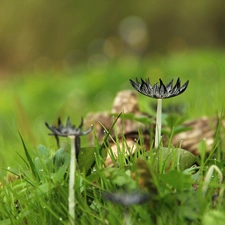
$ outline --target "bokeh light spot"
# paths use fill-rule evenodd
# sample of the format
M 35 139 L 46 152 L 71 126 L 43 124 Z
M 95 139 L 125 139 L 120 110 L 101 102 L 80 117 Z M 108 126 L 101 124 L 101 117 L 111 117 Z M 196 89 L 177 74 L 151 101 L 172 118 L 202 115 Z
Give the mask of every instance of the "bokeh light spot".
M 121 37 L 123 41 L 129 45 L 130 47 L 137 48 L 146 46 L 149 40 L 149 35 L 146 23 L 145 22 L 142 18 L 135 16 L 129 16 L 122 20 L 119 26 L 119 32 Z

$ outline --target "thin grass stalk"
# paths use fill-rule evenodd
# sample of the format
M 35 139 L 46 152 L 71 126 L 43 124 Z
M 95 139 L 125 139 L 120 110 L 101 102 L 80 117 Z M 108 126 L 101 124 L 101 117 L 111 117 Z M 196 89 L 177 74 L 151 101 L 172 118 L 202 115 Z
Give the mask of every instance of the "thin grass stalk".
M 205 196 L 209 186 L 209 184 L 212 178 L 213 174 L 214 171 L 218 173 L 219 179 L 219 183 L 221 186 L 223 179 L 223 175 L 220 169 L 215 165 L 211 165 L 206 174 L 204 183 L 202 188 L 202 192 L 204 196 Z
M 71 144 L 71 148 L 70 163 L 70 167 L 69 184 L 69 188 L 68 205 L 69 217 L 69 221 L 68 225 L 75 225 L 75 183 L 76 165 L 76 160 L 75 151 L 76 153 L 75 144 L 75 138 L 74 136 L 70 136 Z
M 161 120 L 162 116 L 162 99 L 158 99 L 157 110 L 156 122 L 155 137 L 155 148 L 158 148 L 161 138 L 161 126 L 162 120 L 161 122 L 162 118 Z

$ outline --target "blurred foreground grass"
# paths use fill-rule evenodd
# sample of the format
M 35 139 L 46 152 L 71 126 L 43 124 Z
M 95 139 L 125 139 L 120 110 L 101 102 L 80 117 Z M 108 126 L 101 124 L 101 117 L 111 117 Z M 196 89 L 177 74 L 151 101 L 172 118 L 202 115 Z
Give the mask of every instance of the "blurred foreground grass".
M 52 125 L 60 115 L 63 120 L 68 116 L 79 125 L 81 115 L 85 117 L 88 112 L 106 111 L 110 110 L 115 96 L 118 91 L 132 88 L 129 82 L 130 78 L 150 78 L 152 83 L 158 82 L 158 78 L 162 78 L 166 84 L 173 78 L 181 77 L 182 85 L 186 80 L 190 81 L 187 91 L 182 95 L 176 98 L 165 100 L 163 104 L 167 105 L 176 103 L 183 104 L 187 119 L 197 118 L 204 115 L 211 116 L 215 115 L 221 111 L 224 104 L 225 94 L 224 95 L 225 83 L 225 53 L 218 51 L 194 51 L 186 54 L 178 54 L 153 57 L 146 60 L 125 57 L 119 60 L 105 64 L 91 65 L 80 66 L 72 71 L 62 72 L 54 72 L 50 71 L 37 74 L 23 74 L 13 77 L 6 78 L 1 78 L 0 85 L 1 89 L 0 108 L 0 139 L 1 157 L 0 162 L 1 168 L 14 167 L 19 163 L 17 152 L 23 152 L 22 144 L 19 139 L 18 130 L 21 134 L 30 149 L 34 149 L 39 144 L 44 144 L 48 146 L 55 144 L 53 138 L 49 137 L 44 122 L 47 121 Z M 139 95 L 140 105 L 143 110 L 149 110 L 151 103 L 155 103 L 155 100 Z

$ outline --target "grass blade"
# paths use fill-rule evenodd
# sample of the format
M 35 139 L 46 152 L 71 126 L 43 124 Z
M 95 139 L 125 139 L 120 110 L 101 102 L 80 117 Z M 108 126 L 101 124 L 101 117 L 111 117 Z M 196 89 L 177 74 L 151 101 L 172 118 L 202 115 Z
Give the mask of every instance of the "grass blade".
M 22 142 L 25 153 L 26 156 L 29 164 L 29 166 L 31 169 L 32 173 L 38 180 L 40 183 L 40 178 L 36 170 L 35 166 L 29 153 L 22 137 L 20 133 L 19 134 L 20 138 Z

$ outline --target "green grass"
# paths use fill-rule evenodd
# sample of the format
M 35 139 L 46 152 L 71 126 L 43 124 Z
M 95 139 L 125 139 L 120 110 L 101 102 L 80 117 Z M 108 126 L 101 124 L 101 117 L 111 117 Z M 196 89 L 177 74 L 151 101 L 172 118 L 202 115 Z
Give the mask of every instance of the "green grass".
M 173 78 L 180 77 L 183 84 L 188 78 L 191 82 L 185 93 L 178 97 L 163 101 L 163 108 L 175 104 L 183 104 L 184 116 L 188 119 L 198 118 L 204 115 L 213 116 L 221 112 L 224 104 L 225 64 L 225 54 L 221 52 L 200 51 L 190 53 L 186 55 L 172 55 L 141 60 L 125 59 L 111 63 L 103 67 L 90 68 L 83 66 L 71 72 L 59 73 L 51 72 L 40 74 L 28 74 L 10 78 L 6 78 L 0 82 L 2 92 L 0 105 L 1 123 L 0 131 L 1 135 L 1 178 L 3 186 L 0 190 L 1 199 L 0 208 L 0 225 L 15 224 L 68 224 L 68 187 L 69 145 L 66 138 L 64 148 L 58 149 L 52 137 L 47 135 L 48 131 L 44 125 L 45 121 L 53 124 L 59 116 L 63 118 L 70 116 L 74 124 L 78 124 L 81 116 L 85 116 L 88 112 L 109 111 L 116 93 L 121 90 L 132 89 L 128 79 L 137 77 L 150 78 L 152 83 L 157 82 L 160 76 L 166 84 Z M 224 212 L 224 183 L 220 183 L 221 175 L 215 172 L 209 178 L 209 170 L 216 167 L 224 176 L 224 146 L 220 146 L 216 149 L 212 149 L 212 154 L 206 157 L 204 144 L 201 145 L 201 156 L 198 160 L 198 167 L 190 167 L 180 170 L 178 155 L 179 149 L 175 149 L 168 155 L 168 151 L 156 153 L 152 151 L 144 152 L 138 146 L 135 154 L 128 159 L 123 153 L 122 148 L 117 160 L 117 166 L 110 168 L 104 167 L 105 153 L 103 146 L 96 138 L 94 146 L 90 146 L 86 138 L 82 138 L 82 153 L 78 159 L 79 168 L 76 173 L 76 184 L 75 188 L 76 202 L 76 224 L 127 224 L 130 219 L 132 224 L 223 224 L 225 219 Z M 150 199 L 145 204 L 126 207 L 108 201 L 102 196 L 104 192 L 113 192 L 132 193 L 136 190 L 140 190 L 150 195 Z M 154 111 L 150 106 L 155 100 L 139 95 L 139 101 L 141 109 L 154 115 Z M 9 181 L 10 177 L 3 179 L 7 169 L 15 173 L 18 179 L 12 182 Z M 218 133 L 217 143 L 221 143 L 222 140 Z M 21 142 L 19 134 L 20 132 L 26 147 Z M 126 145 L 125 138 L 122 145 Z M 208 176 L 208 183 L 204 180 Z M 114 143 L 119 144 L 116 138 Z M 223 130 L 220 135 L 225 135 Z
M 214 154 L 207 157 L 197 166 L 186 166 L 186 160 L 178 159 L 179 154 L 184 154 L 183 150 L 173 148 L 172 152 L 162 149 L 155 151 L 143 151 L 143 147 L 136 146 L 136 153 L 128 158 L 120 148 L 116 167 L 105 167 L 105 150 L 97 139 L 94 148 L 83 148 L 77 162 L 78 166 L 75 177 L 76 181 L 75 189 L 76 203 L 76 224 L 203 224 L 213 224 L 224 219 L 224 185 L 221 181 L 223 175 L 224 159 L 214 159 Z M 19 178 L 12 182 L 4 182 L 0 193 L 2 200 L 0 206 L 0 224 L 68 224 L 68 189 L 69 145 L 58 150 L 53 155 L 50 149 L 40 145 L 37 152 L 30 151 L 23 143 L 26 157 L 21 158 L 20 174 L 14 174 Z M 121 199 L 130 192 L 130 199 L 138 191 L 146 195 L 150 198 L 141 205 L 136 204 L 129 206 L 119 205 L 104 198 L 103 193 L 120 193 Z M 91 158 L 95 160 L 94 164 L 85 162 Z M 118 144 L 117 137 L 114 142 Z M 127 141 L 123 140 L 124 146 Z M 217 169 L 218 173 L 213 170 Z

